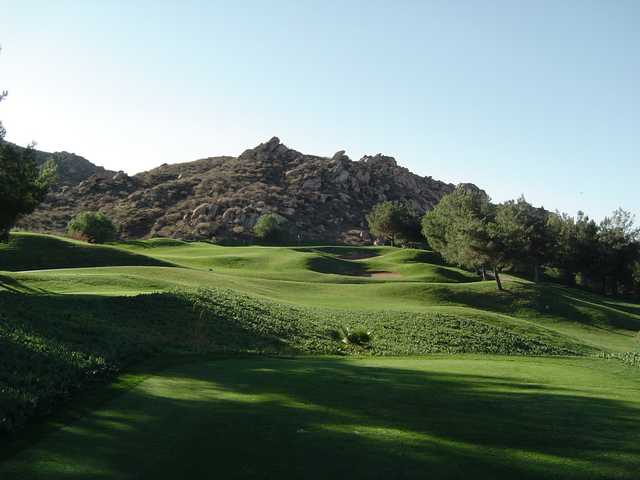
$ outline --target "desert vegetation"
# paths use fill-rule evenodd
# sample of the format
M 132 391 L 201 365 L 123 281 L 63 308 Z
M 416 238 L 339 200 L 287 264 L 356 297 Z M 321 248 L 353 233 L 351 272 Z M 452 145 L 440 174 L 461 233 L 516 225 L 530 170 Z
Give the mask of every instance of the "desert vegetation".
M 73 238 L 82 239 L 92 243 L 103 243 L 115 240 L 117 235 L 117 229 L 111 220 L 105 214 L 98 212 L 84 212 L 79 214 L 70 221 L 67 230 L 68 235 Z

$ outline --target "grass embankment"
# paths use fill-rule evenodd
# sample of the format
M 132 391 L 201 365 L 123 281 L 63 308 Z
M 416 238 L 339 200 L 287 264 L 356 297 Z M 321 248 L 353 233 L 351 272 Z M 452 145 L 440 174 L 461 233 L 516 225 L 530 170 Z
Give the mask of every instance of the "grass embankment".
M 381 312 L 373 317 L 365 312 L 321 310 L 284 305 L 239 294 L 229 290 L 206 290 L 141 295 L 135 297 L 23 295 L 0 292 L 0 386 L 0 430 L 11 431 L 35 414 L 48 413 L 60 401 L 93 380 L 100 380 L 117 372 L 126 365 L 153 355 L 183 353 L 353 354 L 404 355 L 433 353 L 476 352 L 531 355 L 574 354 L 583 353 L 584 347 L 561 337 L 541 337 L 516 333 L 504 328 L 450 315 L 391 312 Z M 358 326 L 372 331 L 374 339 L 369 346 L 345 345 L 335 334 L 341 325 Z
M 20 480 L 83 478 L 151 479 L 178 478 L 358 478 L 593 479 L 636 479 L 640 466 L 640 378 L 635 370 L 613 360 L 474 356 L 456 357 L 421 358 L 300 358 L 293 360 L 261 358 L 207 361 L 178 365 L 155 374 L 76 421 L 42 437 L 39 442 L 0 464 L 0 477 Z

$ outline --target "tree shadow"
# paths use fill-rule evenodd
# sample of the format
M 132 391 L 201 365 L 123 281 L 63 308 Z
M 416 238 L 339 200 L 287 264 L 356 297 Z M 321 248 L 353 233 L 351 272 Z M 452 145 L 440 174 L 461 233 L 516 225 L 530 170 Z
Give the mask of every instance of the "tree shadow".
M 294 251 L 305 253 L 313 253 L 328 254 L 344 260 L 356 260 L 376 257 L 380 255 L 380 249 L 368 247 L 338 246 L 317 246 L 313 247 L 303 247 L 293 248 Z
M 619 309 L 610 307 L 604 304 L 601 299 L 596 299 L 577 290 L 564 288 L 546 284 L 520 283 L 512 284 L 512 288 L 501 292 L 496 290 L 491 292 L 468 289 L 448 289 L 436 288 L 432 289 L 434 295 L 442 299 L 443 303 L 451 303 L 528 318 L 543 317 L 559 317 L 586 325 L 611 331 L 622 329 L 634 331 L 640 330 L 640 320 Z M 582 309 L 588 307 L 591 311 L 587 315 Z
M 0 293 L 2 288 L 8 292 L 19 294 L 25 293 L 36 294 L 49 294 L 50 292 L 44 289 L 32 287 L 25 283 L 20 281 L 13 277 L 5 275 L 0 275 Z
M 635 478 L 640 464 L 640 409 L 635 405 L 594 395 L 573 388 L 533 384 L 526 378 L 427 371 L 406 368 L 368 367 L 335 359 L 312 360 L 255 358 L 190 364 L 168 369 L 76 423 L 49 436 L 5 465 L 0 472 L 20 474 L 22 478 L 103 478 L 211 478 L 211 474 L 224 478 L 484 478 L 490 479 L 537 478 Z M 76 467 L 76 476 L 64 474 L 63 468 L 73 472 Z
M 48 269 L 114 266 L 175 266 L 174 264 L 147 256 L 117 248 L 111 246 L 77 243 L 50 236 L 30 235 L 14 235 L 9 244 L 4 248 L 0 249 L 0 269 L 8 271 L 18 271 Z
M 308 259 L 307 264 L 309 269 L 318 273 L 353 276 L 361 276 L 366 274 L 368 270 L 367 265 L 363 263 L 354 261 L 340 259 L 330 255 L 323 255 Z
M 244 352 L 297 353 L 296 348 L 284 340 L 303 336 L 319 335 L 291 322 L 266 322 L 259 326 L 260 319 L 274 314 L 268 308 L 254 302 L 227 303 L 214 292 L 200 304 L 191 296 L 179 292 L 141 295 L 130 297 L 112 297 L 96 295 L 52 295 L 25 293 L 16 286 L 8 291 L 0 291 L 0 398 L 6 387 L 12 399 L 0 399 L 0 435 L 23 427 L 31 417 L 47 414 L 73 394 L 106 380 L 126 366 L 157 355 Z M 243 315 L 237 315 L 237 306 L 246 310 Z

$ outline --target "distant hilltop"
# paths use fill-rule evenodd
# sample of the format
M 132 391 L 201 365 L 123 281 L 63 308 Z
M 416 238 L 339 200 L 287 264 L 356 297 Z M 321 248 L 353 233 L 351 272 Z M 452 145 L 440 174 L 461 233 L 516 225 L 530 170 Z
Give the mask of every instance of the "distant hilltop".
M 289 148 L 275 138 L 245 151 L 238 157 L 227 156 L 206 158 L 190 162 L 162 166 L 131 176 L 123 172 L 108 171 L 75 154 L 37 152 L 40 162 L 51 157 L 58 165 L 59 182 L 38 210 L 20 221 L 18 227 L 36 231 L 59 233 L 64 231 L 70 218 L 79 212 L 89 210 L 103 211 L 119 225 L 124 238 L 166 237 L 196 239 L 248 238 L 257 219 L 264 213 L 277 213 L 288 219 L 293 236 L 303 241 L 318 241 L 356 243 L 368 238 L 366 215 L 375 204 L 387 200 L 396 200 L 410 203 L 420 214 L 432 208 L 442 196 L 454 190 L 454 185 L 414 174 L 397 164 L 394 158 L 380 154 L 353 161 L 343 151 L 339 151 L 330 158 L 304 154 Z

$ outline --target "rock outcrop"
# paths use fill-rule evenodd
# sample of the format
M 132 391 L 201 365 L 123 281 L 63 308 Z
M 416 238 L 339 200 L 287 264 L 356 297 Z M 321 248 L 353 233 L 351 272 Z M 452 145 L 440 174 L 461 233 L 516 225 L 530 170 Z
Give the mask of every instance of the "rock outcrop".
M 453 190 L 454 185 L 419 176 L 398 165 L 393 157 L 378 154 L 353 161 L 341 150 L 330 158 L 303 154 L 287 147 L 275 137 L 267 142 L 245 151 L 238 157 L 214 157 L 181 164 L 166 165 L 132 176 L 122 172 L 110 172 L 102 169 L 76 183 L 63 178 L 65 188 L 53 190 L 38 210 L 20 222 L 21 227 L 39 231 L 61 232 L 74 214 L 86 210 L 101 210 L 119 224 L 123 238 L 135 238 L 159 236 L 193 239 L 247 238 L 260 215 L 271 212 L 280 214 L 288 219 L 294 237 L 304 241 L 354 242 L 368 238 L 365 216 L 376 203 L 388 200 L 398 200 L 410 203 L 420 213 L 433 207 L 443 195 Z

